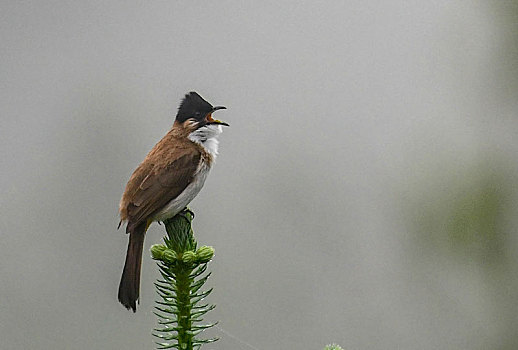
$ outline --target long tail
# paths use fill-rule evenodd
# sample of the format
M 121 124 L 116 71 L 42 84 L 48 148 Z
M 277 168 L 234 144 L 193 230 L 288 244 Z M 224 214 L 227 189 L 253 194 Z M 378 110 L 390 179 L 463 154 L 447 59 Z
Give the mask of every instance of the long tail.
M 125 263 L 119 287 L 118 295 L 118 299 L 128 310 L 132 309 L 134 313 L 136 310 L 136 304 L 139 298 L 139 292 L 141 269 L 142 256 L 145 234 L 148 224 L 145 222 L 133 228 L 128 222 L 129 233 L 130 233 Z

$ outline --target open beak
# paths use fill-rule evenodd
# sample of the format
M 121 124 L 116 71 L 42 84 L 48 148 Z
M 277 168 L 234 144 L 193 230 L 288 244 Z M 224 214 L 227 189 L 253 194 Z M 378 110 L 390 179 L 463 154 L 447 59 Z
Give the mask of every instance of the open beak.
M 223 109 L 226 109 L 226 107 L 222 106 L 215 106 L 217 107 L 213 107 L 212 111 L 206 116 L 207 124 L 217 124 L 225 126 L 229 126 L 229 124 L 225 122 L 215 119 L 212 117 L 212 113 L 215 111 Z

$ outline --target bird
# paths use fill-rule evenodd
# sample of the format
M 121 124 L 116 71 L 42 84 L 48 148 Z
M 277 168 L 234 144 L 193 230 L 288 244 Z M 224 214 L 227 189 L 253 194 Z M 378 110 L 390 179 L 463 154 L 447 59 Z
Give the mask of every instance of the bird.
M 118 290 L 118 300 L 127 309 L 136 312 L 136 305 L 139 300 L 139 293 L 142 255 L 145 233 L 152 222 L 160 222 L 173 217 L 185 209 L 201 190 L 218 153 L 218 138 L 223 130 L 222 126 L 229 126 L 229 124 L 213 118 L 212 113 L 227 107 L 221 106 L 214 107 L 197 93 L 193 91 L 186 94 L 179 106 L 173 125 L 163 138 L 155 145 L 132 174 L 126 186 L 119 205 L 120 225 L 126 222 L 126 232 L 129 236 L 126 258 Z

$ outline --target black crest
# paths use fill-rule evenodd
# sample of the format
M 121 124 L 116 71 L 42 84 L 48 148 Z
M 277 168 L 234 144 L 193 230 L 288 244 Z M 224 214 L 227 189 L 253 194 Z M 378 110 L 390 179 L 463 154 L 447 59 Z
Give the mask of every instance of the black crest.
M 182 123 L 188 119 L 193 118 L 200 121 L 204 119 L 208 113 L 212 112 L 213 106 L 202 98 L 200 95 L 195 92 L 190 92 L 186 94 L 180 105 L 177 113 L 176 120 Z

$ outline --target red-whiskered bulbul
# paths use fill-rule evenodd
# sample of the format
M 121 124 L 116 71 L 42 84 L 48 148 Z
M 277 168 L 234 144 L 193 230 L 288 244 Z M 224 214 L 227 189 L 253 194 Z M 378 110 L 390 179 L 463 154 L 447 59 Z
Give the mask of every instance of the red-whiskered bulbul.
M 183 210 L 195 197 L 201 189 L 218 152 L 218 137 L 222 131 L 222 126 L 229 126 L 224 122 L 212 118 L 212 112 L 226 107 L 220 106 L 214 107 L 195 92 L 189 92 L 180 104 L 174 124 L 167 134 L 155 145 L 131 176 L 123 193 L 119 208 L 121 222 L 127 222 L 126 231 L 129 235 L 129 241 L 125 263 L 118 291 L 118 299 L 126 308 L 136 311 L 136 304 L 139 298 L 139 289 L 143 246 L 146 230 L 153 221 L 162 221 L 174 216 Z

